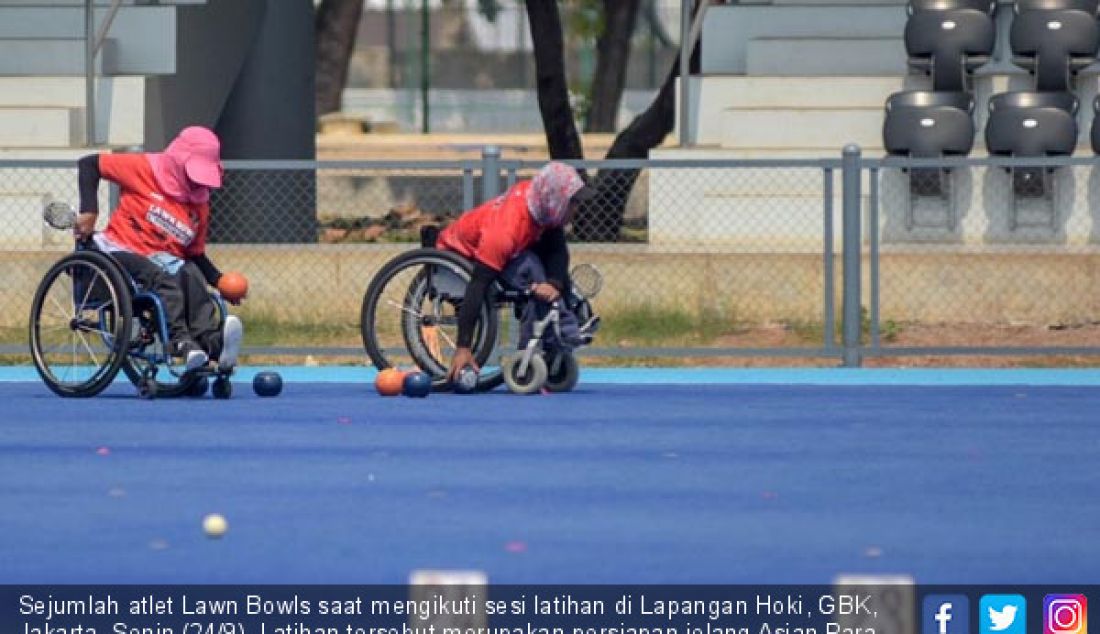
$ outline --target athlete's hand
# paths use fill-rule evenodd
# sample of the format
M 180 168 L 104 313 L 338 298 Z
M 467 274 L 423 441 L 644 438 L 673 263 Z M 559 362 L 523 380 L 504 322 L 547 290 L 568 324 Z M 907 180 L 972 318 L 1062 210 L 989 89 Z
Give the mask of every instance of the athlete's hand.
M 93 235 L 98 214 L 89 212 L 82 212 L 77 215 L 73 229 L 73 235 L 77 240 L 82 241 L 89 239 Z
M 548 283 L 534 283 L 531 288 L 531 292 L 540 300 L 548 303 L 556 300 L 561 296 L 559 291 L 552 285 Z
M 467 347 L 457 347 L 453 356 L 451 366 L 447 375 L 448 381 L 453 382 L 457 380 L 458 374 L 462 368 L 468 366 L 472 367 L 476 372 L 481 370 L 474 360 L 471 349 Z

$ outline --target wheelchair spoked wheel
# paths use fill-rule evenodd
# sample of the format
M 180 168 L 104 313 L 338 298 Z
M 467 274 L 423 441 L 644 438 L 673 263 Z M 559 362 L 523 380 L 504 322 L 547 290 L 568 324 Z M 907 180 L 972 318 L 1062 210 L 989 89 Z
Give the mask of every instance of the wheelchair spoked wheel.
M 573 391 L 579 380 L 579 365 L 574 355 L 570 352 L 563 352 L 551 354 L 547 360 L 548 371 L 545 386 L 548 391 L 557 393 Z
M 472 276 L 472 264 L 455 254 L 428 248 L 410 251 L 390 260 L 373 278 L 365 294 L 361 311 L 361 333 L 366 352 L 377 369 L 383 369 L 411 363 L 432 377 L 434 391 L 451 389 L 446 377 L 457 339 L 457 316 L 465 290 Z M 487 390 L 498 386 L 503 379 L 498 368 L 484 368 L 496 344 L 499 316 L 492 302 L 487 300 L 481 311 L 476 327 L 472 349 L 475 360 L 483 369 L 479 377 L 478 390 Z
M 127 353 L 132 325 L 132 300 L 128 283 L 115 263 L 103 254 L 85 250 L 70 254 L 53 265 L 37 288 L 32 304 L 29 323 L 30 347 L 37 372 L 50 390 L 63 397 L 89 397 L 99 394 L 114 380 Z

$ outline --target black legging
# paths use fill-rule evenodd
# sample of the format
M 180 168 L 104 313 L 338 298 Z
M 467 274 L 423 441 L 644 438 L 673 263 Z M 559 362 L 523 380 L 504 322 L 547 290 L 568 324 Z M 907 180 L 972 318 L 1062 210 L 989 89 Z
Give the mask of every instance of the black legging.
M 212 358 L 217 358 L 222 349 L 222 335 L 218 310 L 206 288 L 206 282 L 200 268 L 188 260 L 175 275 L 171 274 L 146 257 L 127 252 L 111 252 L 112 256 L 126 269 L 140 287 L 159 296 L 166 311 L 165 319 L 167 323 L 171 342 L 190 339 L 199 345 Z

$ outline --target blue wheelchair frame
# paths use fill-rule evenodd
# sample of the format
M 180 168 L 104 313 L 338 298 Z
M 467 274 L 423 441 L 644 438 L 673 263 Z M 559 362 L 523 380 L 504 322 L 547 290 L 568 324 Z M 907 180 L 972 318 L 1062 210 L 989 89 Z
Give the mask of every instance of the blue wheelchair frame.
M 216 385 L 215 396 L 222 398 L 227 397 L 230 388 L 224 379 L 229 374 L 207 367 L 200 368 L 189 373 L 179 372 L 168 349 L 169 333 L 164 302 L 156 293 L 143 289 L 123 266 L 111 254 L 87 245 L 78 243 L 76 250 L 93 250 L 109 259 L 129 286 L 132 308 L 132 323 L 138 323 L 137 340 L 132 325 L 124 354 L 127 359 L 139 360 L 146 365 L 141 382 L 138 386 L 141 396 L 149 398 L 155 396 L 156 388 L 155 376 L 158 368 L 164 365 L 173 377 L 183 380 L 185 374 L 192 374 L 196 381 L 216 374 L 223 383 L 220 387 Z M 86 286 L 88 281 L 74 281 L 74 305 L 90 310 L 95 310 L 101 327 L 97 328 L 99 334 L 106 347 L 114 348 L 113 335 L 102 327 L 110 316 L 108 303 L 97 298 L 85 301 L 80 298 L 90 296 Z M 219 315 L 219 323 L 224 323 L 229 313 L 226 303 L 219 293 L 211 292 L 210 297 L 214 302 Z M 148 308 L 154 320 L 155 334 L 146 332 L 146 319 L 140 310 Z M 159 353 L 153 345 L 158 337 L 162 344 Z M 134 376 L 127 370 L 128 375 L 134 382 Z

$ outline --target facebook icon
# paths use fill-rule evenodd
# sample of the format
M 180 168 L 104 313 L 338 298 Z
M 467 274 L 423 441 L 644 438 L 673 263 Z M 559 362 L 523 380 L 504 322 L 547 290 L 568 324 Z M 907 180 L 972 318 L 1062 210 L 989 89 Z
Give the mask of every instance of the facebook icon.
M 922 614 L 922 634 L 970 634 L 969 619 L 969 601 L 966 595 L 928 595 L 923 599 Z

